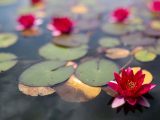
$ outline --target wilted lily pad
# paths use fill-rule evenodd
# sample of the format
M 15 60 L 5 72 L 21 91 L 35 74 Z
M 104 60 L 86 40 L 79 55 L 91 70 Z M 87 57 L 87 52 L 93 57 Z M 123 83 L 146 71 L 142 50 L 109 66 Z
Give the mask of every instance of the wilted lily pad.
M 137 60 L 142 62 L 146 62 L 153 61 L 156 57 L 157 55 L 144 49 L 142 50 L 140 50 L 135 53 L 135 55 L 134 55 Z
M 122 35 L 128 32 L 128 28 L 126 28 L 127 26 L 123 24 L 107 23 L 106 23 L 102 25 L 102 30 L 107 33 L 109 34 L 116 35 Z
M 21 92 L 26 95 L 33 96 L 44 96 L 49 95 L 54 93 L 55 91 L 53 88 L 49 87 L 32 87 L 21 84 L 18 84 L 18 87 Z
M 87 44 L 89 40 L 89 37 L 87 35 L 81 34 L 74 34 L 72 35 L 64 35 L 56 37 L 53 39 L 53 42 L 58 45 L 68 47 L 76 47 L 80 46 L 84 44 Z
M 10 46 L 16 43 L 18 38 L 15 34 L 9 33 L 1 33 L 0 36 L 0 48 L 5 48 Z
M 92 87 L 87 85 L 83 83 L 79 80 L 73 75 L 74 76 L 71 76 L 69 80 L 63 84 L 55 87 L 53 88 L 55 89 L 57 94 L 64 100 L 70 102 L 83 102 L 88 101 L 92 99 L 93 99 L 98 96 L 101 91 L 101 88 L 99 87 Z
M 85 56 L 88 50 L 88 46 L 86 45 L 81 46 L 76 48 L 67 48 L 54 45 L 54 44 L 49 43 L 40 48 L 39 53 L 41 56 L 47 59 L 60 60 L 72 60 L 80 58 L 84 56 L 84 54 Z
M 76 75 L 78 78 L 80 80 L 88 85 L 95 86 L 100 86 L 105 85 L 108 81 L 113 80 L 114 76 L 113 78 L 113 73 L 116 71 L 118 71 L 118 66 L 114 63 L 108 60 L 100 59 L 102 60 L 98 59 L 92 59 L 94 60 L 87 61 L 83 63 L 80 64 L 76 71 Z
M 15 66 L 17 62 L 17 59 L 16 61 L 17 57 L 13 54 L 9 53 L 0 53 L 0 73 L 8 70 Z
M 78 14 L 84 14 L 88 12 L 88 8 L 84 5 L 82 4 L 78 4 L 80 5 L 73 6 L 71 9 L 72 12 Z
M 124 58 L 128 57 L 130 55 L 130 51 L 126 49 L 122 48 L 109 48 L 111 49 L 107 49 L 106 52 L 106 57 L 113 59 L 117 59 Z
M 65 66 L 66 64 L 66 62 L 56 61 L 46 61 L 34 65 L 25 70 L 21 75 L 19 79 L 20 83 L 24 85 L 35 87 L 45 87 L 52 86 L 59 83 L 63 82 L 69 78 L 73 73 L 74 71 L 73 67 L 69 66 Z
M 107 37 L 103 38 L 99 40 L 99 44 L 103 47 L 114 47 L 120 45 L 120 41 L 116 38 L 110 37 Z
M 148 84 L 152 82 L 153 78 L 152 74 L 148 71 L 143 69 L 142 69 L 142 73 L 145 74 L 145 78 L 143 84 Z M 132 69 L 134 73 L 134 74 L 140 70 L 142 68 L 139 67 L 133 67 Z

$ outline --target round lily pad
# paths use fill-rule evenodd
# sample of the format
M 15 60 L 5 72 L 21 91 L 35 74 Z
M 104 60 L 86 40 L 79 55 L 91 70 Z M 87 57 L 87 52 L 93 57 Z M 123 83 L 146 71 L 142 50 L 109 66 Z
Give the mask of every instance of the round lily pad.
M 16 2 L 16 0 L 0 0 L 0 5 L 8 5 L 12 4 Z
M 111 61 L 102 59 L 101 60 L 99 59 L 95 59 L 88 61 L 80 64 L 76 71 L 76 75 L 79 79 L 80 80 L 86 84 L 88 85 L 95 86 L 100 86 L 104 85 L 109 81 L 114 79 L 114 77 L 113 73 L 119 69 L 117 65 Z
M 152 61 L 156 58 L 157 55 L 154 53 L 150 52 L 146 50 L 140 50 L 136 52 L 134 56 L 135 56 L 136 60 L 143 62 L 147 62 Z
M 1 33 L 0 36 L 0 48 L 5 48 L 10 46 L 16 43 L 18 38 L 15 34 L 9 33 Z
M 57 94 L 64 100 L 70 102 L 85 102 L 93 99 L 99 95 L 101 91 L 101 88 L 99 87 L 92 87 L 87 85 L 83 83 L 79 80 L 78 80 L 74 75 L 70 77 L 70 79 L 63 84 L 58 86 L 55 86 L 54 89 L 55 89 Z
M 102 38 L 99 40 L 99 44 L 103 47 L 114 47 L 120 45 L 120 41 L 116 38 L 110 37 L 104 37 L 106 38 Z
M 24 85 L 35 87 L 45 87 L 52 86 L 59 83 L 63 82 L 69 78 L 73 73 L 74 72 L 74 68 L 70 66 L 65 66 L 66 64 L 66 62 L 56 61 L 46 61 L 34 65 L 25 70 L 21 75 L 19 79 L 20 83 Z
M 102 30 L 107 33 L 109 34 L 116 35 L 122 35 L 128 32 L 128 29 L 126 25 L 122 24 L 108 23 L 106 23 L 102 25 Z
M 117 59 L 124 58 L 128 57 L 130 55 L 130 51 L 126 49 L 122 48 L 109 48 L 111 49 L 107 49 L 106 52 L 106 57 L 113 59 Z
M 21 84 L 18 84 L 18 87 L 21 92 L 26 95 L 33 96 L 44 96 L 49 95 L 54 93 L 55 91 L 53 88 L 49 87 L 32 87 Z
M 9 53 L 0 53 L 0 73 L 8 70 L 15 66 L 17 62 L 17 59 L 16 61 L 17 57 L 13 54 Z
M 84 56 L 84 54 L 85 56 L 88 50 L 88 46 L 86 45 L 81 46 L 76 48 L 67 48 L 54 45 L 54 44 L 49 43 L 40 48 L 39 53 L 41 56 L 47 59 L 58 60 L 72 60 L 80 58 Z
M 68 47 L 76 47 L 80 46 L 84 44 L 87 44 L 89 40 L 89 37 L 87 35 L 83 34 L 74 34 L 72 35 L 64 35 L 56 37 L 53 39 L 53 42 L 58 45 Z

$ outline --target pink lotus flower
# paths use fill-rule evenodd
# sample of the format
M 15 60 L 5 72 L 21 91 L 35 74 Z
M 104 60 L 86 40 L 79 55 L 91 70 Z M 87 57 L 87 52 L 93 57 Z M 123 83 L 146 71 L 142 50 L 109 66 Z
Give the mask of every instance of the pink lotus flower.
M 53 18 L 51 22 L 48 26 L 48 29 L 52 31 L 53 31 L 53 35 L 56 35 L 54 36 L 62 34 L 67 34 L 71 33 L 71 32 L 73 28 L 73 22 L 70 18 L 64 17 L 59 18 L 57 17 L 58 18 Z
M 31 0 L 31 4 L 34 5 L 38 4 L 43 2 L 43 0 Z
M 142 96 L 147 93 L 157 85 L 153 84 L 143 84 L 145 76 L 146 75 L 142 73 L 142 70 L 140 70 L 135 74 L 134 74 L 132 69 L 130 68 L 126 68 L 128 69 L 122 69 L 122 70 L 121 74 L 115 73 L 114 72 L 115 80 L 117 81 L 112 81 L 108 82 L 108 87 L 110 87 L 114 91 L 118 93 L 118 94 L 113 101 L 112 106 L 112 108 L 115 108 L 121 106 L 126 102 L 133 106 L 137 104 L 138 103 L 143 106 L 148 107 L 150 107 L 150 105 L 148 101 Z
M 23 14 L 25 15 L 21 15 L 18 19 L 17 22 L 18 20 L 19 25 L 17 26 L 17 30 L 22 30 L 31 29 L 31 28 L 39 25 L 43 22 L 39 19 L 35 19 L 37 18 L 32 14 Z
M 160 12 L 160 0 L 157 0 L 153 1 L 150 3 L 149 4 L 149 9 L 153 12 Z
M 112 17 L 113 21 L 118 22 L 123 22 L 127 20 L 130 14 L 129 10 L 126 8 L 119 8 L 115 9 L 112 13 Z

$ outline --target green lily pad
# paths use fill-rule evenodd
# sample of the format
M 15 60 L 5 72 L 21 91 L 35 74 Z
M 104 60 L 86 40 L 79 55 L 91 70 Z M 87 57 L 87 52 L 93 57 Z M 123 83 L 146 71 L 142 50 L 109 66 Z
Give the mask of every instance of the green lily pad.
M 83 34 L 74 34 L 72 35 L 64 35 L 56 37 L 53 39 L 53 42 L 58 45 L 68 47 L 77 47 L 88 43 L 89 39 L 89 37 L 87 35 Z
M 33 13 L 37 12 L 37 8 L 35 7 L 31 7 L 33 6 L 29 7 L 24 7 L 20 9 L 19 9 L 18 13 L 20 14 L 24 14 Z
M 0 73 L 8 70 L 15 66 L 17 62 L 17 59 L 16 61 L 17 57 L 13 54 L 9 53 L 0 53 Z
M 16 0 L 0 0 L 0 5 L 8 5 L 12 4 L 16 2 Z
M 16 43 L 18 38 L 15 34 L 9 33 L 1 33 L 0 36 L 0 48 L 5 48 L 10 46 Z
M 103 47 L 114 47 L 120 45 L 120 41 L 118 39 L 110 37 L 107 37 L 100 39 L 99 44 L 100 45 Z
M 94 59 L 89 61 L 88 61 L 81 64 L 79 66 L 76 71 L 76 75 L 79 79 L 80 80 L 86 84 L 92 86 L 101 86 L 105 85 L 108 81 L 115 79 L 114 78 L 113 74 L 114 72 L 119 70 L 117 65 L 111 61 L 102 59 L 101 60 L 99 59 Z
M 109 34 L 116 35 L 122 35 L 128 32 L 128 30 L 127 25 L 123 24 L 107 23 L 106 23 L 102 25 L 102 30 L 107 33 Z
M 146 50 L 141 50 L 137 52 L 136 51 L 135 56 L 136 60 L 143 62 L 147 62 L 152 61 L 156 58 L 157 55 L 154 53 L 150 52 Z
M 20 83 L 24 85 L 35 87 L 45 87 L 52 86 L 59 83 L 63 82 L 69 78 L 73 73 L 74 72 L 74 68 L 70 66 L 65 66 L 66 64 L 66 62 L 56 61 L 46 61 L 34 65 L 25 70 L 21 75 L 19 79 Z
M 49 43 L 40 48 L 39 53 L 41 56 L 47 59 L 56 60 L 72 60 L 80 58 L 87 54 L 88 48 L 88 47 L 89 46 L 85 45 L 75 48 L 67 48 L 54 45 L 54 44 Z

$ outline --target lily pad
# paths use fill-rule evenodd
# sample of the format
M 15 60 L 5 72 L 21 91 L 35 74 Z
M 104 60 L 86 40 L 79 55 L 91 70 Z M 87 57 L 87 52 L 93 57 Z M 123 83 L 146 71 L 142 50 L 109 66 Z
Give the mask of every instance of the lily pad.
M 21 75 L 19 79 L 20 83 L 24 85 L 35 87 L 45 87 L 52 86 L 59 83 L 63 82 L 69 78 L 73 73 L 74 72 L 74 68 L 70 66 L 65 66 L 66 64 L 66 62 L 56 61 L 46 61 L 34 65 L 25 70 Z
M 102 25 L 102 30 L 107 33 L 113 35 L 122 35 L 127 33 L 128 31 L 128 29 L 126 25 L 122 24 L 108 23 L 106 23 Z
M 78 4 L 80 5 L 76 5 L 71 8 L 71 12 L 75 13 L 76 14 L 85 14 L 89 11 L 88 10 L 87 6 L 86 6 L 82 4 Z
M 137 52 L 136 52 L 134 56 L 135 56 L 136 60 L 143 62 L 147 62 L 152 61 L 156 58 L 157 55 L 144 49 L 145 50 L 140 50 Z
M 120 41 L 116 38 L 110 37 L 104 37 L 106 38 L 101 38 L 99 41 L 99 45 L 101 45 L 103 47 L 108 47 L 106 48 L 110 47 L 114 47 L 120 45 Z
M 109 48 L 111 49 L 107 49 L 106 52 L 106 57 L 113 59 L 117 59 L 124 58 L 128 57 L 130 55 L 130 51 L 126 49 L 122 48 Z
M 53 88 L 49 87 L 32 87 L 21 84 L 18 84 L 18 87 L 21 92 L 26 95 L 33 96 L 44 96 L 49 95 L 54 93 L 55 91 Z
M 0 6 L 3 5 L 8 5 L 12 4 L 16 2 L 16 0 L 0 0 Z
M 69 80 L 63 84 L 55 87 L 53 88 L 55 89 L 57 94 L 64 100 L 70 102 L 85 102 L 93 99 L 99 95 L 101 91 L 101 88 L 99 87 L 92 87 L 87 85 L 83 83 L 79 80 L 73 75 L 74 76 L 71 76 Z
M 88 50 L 88 46 L 86 45 L 81 46 L 76 48 L 67 48 L 54 45 L 54 44 L 49 43 L 40 48 L 39 53 L 41 56 L 47 59 L 58 60 L 72 60 L 80 58 L 86 55 Z
M 87 35 L 81 34 L 74 34 L 72 35 L 64 35 L 56 37 L 53 39 L 53 42 L 58 45 L 68 47 L 76 47 L 80 46 L 84 44 L 87 44 L 89 40 L 89 37 Z
M 9 53 L 0 53 L 0 73 L 8 70 L 15 66 L 17 62 L 17 59 L 16 61 L 17 57 L 13 54 Z
M 152 82 L 153 78 L 152 74 L 148 71 L 143 69 L 142 69 L 142 73 L 145 74 L 145 78 L 143 84 L 148 84 Z M 139 67 L 133 67 L 132 69 L 134 73 L 134 74 L 140 70 L 142 68 Z
M 77 78 L 86 84 L 92 86 L 100 86 L 104 85 L 109 81 L 114 79 L 113 73 L 116 71 L 118 71 L 118 66 L 114 63 L 112 61 L 101 59 L 102 60 L 98 59 L 94 59 L 89 61 L 88 61 L 80 64 L 76 71 L 76 74 Z
M 1 33 L 0 36 L 0 48 L 5 48 L 10 46 L 16 43 L 18 38 L 15 34 L 9 33 Z

